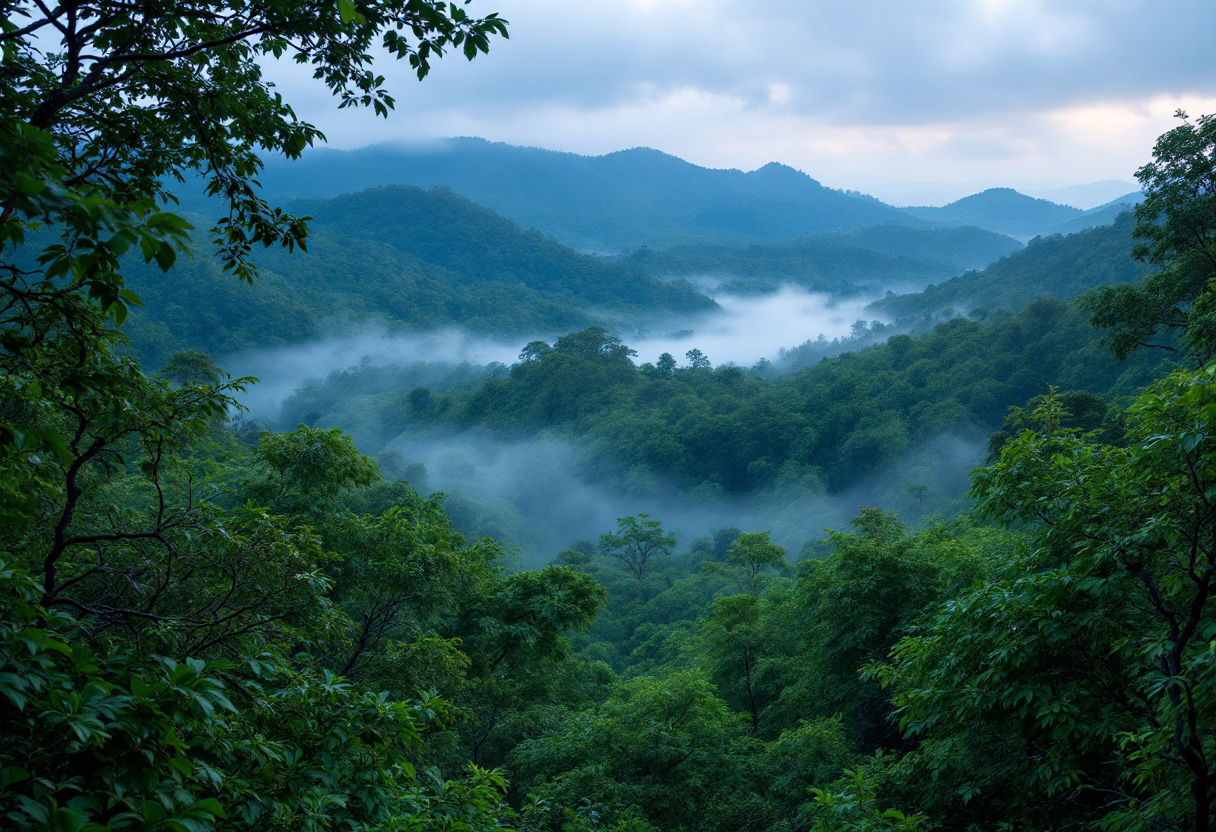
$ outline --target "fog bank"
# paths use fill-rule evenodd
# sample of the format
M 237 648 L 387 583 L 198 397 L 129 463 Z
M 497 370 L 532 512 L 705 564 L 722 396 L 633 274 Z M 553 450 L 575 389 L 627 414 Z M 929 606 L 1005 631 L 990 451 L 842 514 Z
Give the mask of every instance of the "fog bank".
M 830 340 L 850 333 L 854 322 L 867 316 L 866 305 L 875 298 L 870 297 L 839 300 L 792 285 L 785 285 L 775 293 L 760 296 L 720 294 L 714 297 L 723 313 L 688 325 L 685 329 L 664 334 L 641 332 L 638 337 L 624 339 L 628 345 L 638 351 L 638 362 L 654 362 L 665 351 L 682 360 L 686 351 L 695 348 L 701 350 L 715 365 L 727 363 L 749 366 L 763 359 L 774 361 L 782 349 L 791 348 L 821 335 Z
M 794 286 L 783 286 L 778 292 L 764 296 L 719 294 L 714 297 L 723 311 L 706 316 L 673 320 L 640 328 L 614 327 L 624 342 L 638 352 L 636 362 L 653 362 L 666 351 L 683 363 L 686 351 L 698 349 L 716 365 L 731 363 L 749 367 L 762 359 L 775 361 L 783 348 L 791 348 L 822 335 L 829 340 L 849 334 L 854 321 L 874 315 L 864 308 L 874 297 L 839 300 Z M 552 342 L 563 333 L 537 333 L 508 337 L 484 337 L 453 329 L 408 333 L 391 333 L 381 324 L 370 324 L 359 333 L 345 333 L 307 344 L 262 349 L 221 358 L 219 364 L 234 376 L 255 375 L 261 382 L 239 399 L 258 418 L 274 422 L 280 403 L 302 386 L 353 366 L 388 366 L 427 363 L 457 365 L 463 363 L 485 365 L 496 361 L 508 365 L 516 361 L 523 346 L 533 340 Z
M 682 495 L 672 484 L 650 474 L 614 468 L 591 449 L 563 439 L 544 437 L 508 442 L 473 434 L 419 436 L 406 434 L 391 440 L 381 461 L 387 475 L 401 476 L 424 493 L 445 492 L 449 516 L 460 530 L 471 537 L 490 536 L 518 547 L 524 567 L 539 568 L 577 540 L 598 540 L 598 535 L 615 530 L 617 518 L 646 512 L 676 534 L 682 547 L 718 529 L 734 526 L 746 532 L 767 531 L 795 557 L 806 543 L 824 538 L 826 529 L 844 530 L 863 505 L 896 512 L 909 523 L 956 508 L 971 469 L 982 463 L 987 448 L 983 437 L 940 436 L 914 448 L 844 492 L 833 494 L 795 484 L 744 496 Z

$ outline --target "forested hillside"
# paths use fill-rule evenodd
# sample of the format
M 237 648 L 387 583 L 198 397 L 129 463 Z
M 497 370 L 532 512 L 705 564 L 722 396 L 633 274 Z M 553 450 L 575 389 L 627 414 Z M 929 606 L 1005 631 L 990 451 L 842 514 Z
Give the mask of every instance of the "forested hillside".
M 681 246 L 666 250 L 643 248 L 619 259 L 634 269 L 658 277 L 711 277 L 735 291 L 755 292 L 774 291 L 780 284 L 792 282 L 816 291 L 838 292 L 857 291 L 879 292 L 954 276 L 969 269 L 981 268 L 1021 247 L 1011 238 L 974 227 L 926 230 L 888 224 L 846 233 L 829 234 L 787 242 L 756 245 L 745 248 L 721 246 Z
M 897 318 L 952 310 L 960 315 L 976 309 L 1017 309 L 1039 298 L 1073 299 L 1097 287 L 1131 282 L 1147 273 L 1145 266 L 1132 258 L 1134 217 L 1125 211 L 1114 224 L 1081 231 L 1075 234 L 1036 238 L 1024 249 L 994 263 L 982 271 L 967 273 L 917 293 L 885 298 L 871 305 L 876 312 Z
M 1028 239 L 1049 229 L 1080 217 L 1084 212 L 1068 206 L 1026 196 L 1010 188 L 994 188 L 964 198 L 941 207 L 910 207 L 902 209 L 907 214 L 942 225 L 973 225 L 1022 239 Z
M 633 365 L 625 345 L 598 329 L 559 338 L 555 345 L 532 344 L 506 377 L 485 379 L 471 389 L 433 396 L 428 388 L 383 392 L 372 377 L 361 390 L 354 376 L 336 375 L 329 383 L 302 391 L 283 405 L 285 424 L 293 424 L 311 412 L 325 424 L 367 425 L 367 413 L 378 409 L 380 433 L 360 433 L 368 447 L 385 447 L 399 431 L 487 428 L 508 439 L 556 431 L 588 442 L 626 471 L 644 471 L 676 483 L 686 494 L 741 494 L 772 488 L 809 487 L 813 493 L 847 488 L 897 459 L 910 448 L 941 435 L 986 437 L 1002 429 L 1009 406 L 1022 405 L 1051 387 L 1099 396 L 1132 394 L 1156 372 L 1157 355 L 1145 355 L 1123 364 L 1101 349 L 1084 311 L 1060 301 L 1042 300 L 1017 313 L 997 315 L 983 322 L 957 318 L 916 339 L 899 335 L 888 342 L 774 378 L 733 366 L 709 367 L 698 355 L 683 363 Z
M 1132 211 L 1136 205 L 1143 201 L 1144 195 L 1139 192 L 1127 194 L 1108 203 L 1094 208 L 1083 213 L 1080 217 L 1076 218 L 1041 233 L 1044 234 L 1072 234 L 1086 229 L 1114 223 L 1121 214 Z
M 270 193 L 282 198 L 315 196 L 328 197 L 385 184 L 405 184 L 425 188 L 446 187 L 519 223 L 523 228 L 535 228 L 578 250 L 614 254 L 644 245 L 662 247 L 691 243 L 742 244 L 795 238 L 892 222 L 920 226 L 927 225 L 875 200 L 861 199 L 824 187 L 805 173 L 775 163 L 750 172 L 702 168 L 653 149 L 639 148 L 593 157 L 492 143 L 477 139 L 452 139 L 438 144 L 418 147 L 385 145 L 354 151 L 319 151 L 292 162 L 271 160 L 262 179 Z
M 476 333 L 528 334 L 679 313 L 712 312 L 717 306 L 686 283 L 655 280 L 628 266 L 577 253 L 447 191 L 392 187 L 301 205 L 301 212 L 314 216 L 305 252 L 264 251 L 255 255 L 261 270 L 256 288 L 233 280 L 204 247 L 178 262 L 173 281 L 166 281 L 153 266 L 133 263 L 127 271 L 127 284 L 142 298 L 144 308 L 133 313 L 130 331 L 137 348 L 150 365 L 157 366 L 179 349 L 197 349 L 221 356 L 252 348 L 305 342 L 343 328 L 359 328 L 376 321 L 395 331 L 435 329 L 456 325 Z M 206 219 L 195 216 L 195 223 L 205 227 Z
M 741 245 L 778 241 L 887 224 L 919 228 L 972 226 L 1022 239 L 1110 222 L 1114 217 L 1026 196 L 1010 189 L 992 189 L 941 207 L 895 208 L 869 196 L 825 188 L 805 174 L 775 162 L 749 172 L 707 169 L 645 147 L 599 156 L 584 156 L 463 138 L 425 145 L 384 145 L 352 151 L 319 150 L 292 162 L 270 159 L 262 181 L 277 198 L 326 197 L 386 184 L 406 184 L 424 188 L 447 187 L 529 228 L 534 227 L 579 250 L 613 254 L 642 246 L 662 248 L 692 244 Z

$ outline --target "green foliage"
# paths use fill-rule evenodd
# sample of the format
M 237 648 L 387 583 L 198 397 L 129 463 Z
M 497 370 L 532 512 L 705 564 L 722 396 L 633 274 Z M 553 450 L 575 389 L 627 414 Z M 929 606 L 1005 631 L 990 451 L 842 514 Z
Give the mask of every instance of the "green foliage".
M 909 815 L 895 808 L 881 809 L 871 771 L 864 768 L 846 771 L 837 788 L 829 789 L 812 788 L 813 800 L 812 829 L 816 832 L 871 832 L 875 830 L 890 830 L 894 832 L 910 832 L 914 830 L 931 828 L 925 815 L 917 814 Z
M 965 197 L 941 207 L 912 207 L 903 209 L 913 216 L 943 224 L 972 225 L 1025 239 L 1040 234 L 1047 229 L 1078 218 L 1084 213 L 1076 208 L 1026 196 L 1010 188 L 993 188 Z
M 1090 299 L 1093 325 L 1104 330 L 1103 344 L 1121 358 L 1144 346 L 1193 354 L 1201 364 L 1216 352 L 1216 342 L 1212 334 L 1214 309 L 1210 283 L 1216 272 L 1213 255 L 1216 250 L 1216 157 L 1216 117 L 1207 114 L 1192 122 L 1181 109 L 1176 115 L 1183 123 L 1160 137 L 1154 148 L 1154 159 L 1136 172 L 1147 198 L 1135 208 L 1137 244 L 1132 253 L 1137 259 L 1160 268 L 1140 284 L 1106 287 Z
M 471 331 L 514 334 L 579 329 L 599 320 L 714 310 L 714 304 L 683 281 L 661 282 L 618 263 L 579 254 L 447 191 L 392 187 L 292 207 L 312 214 L 306 256 L 268 250 L 256 255 L 259 277 L 257 289 L 228 280 L 221 263 L 199 248 L 178 264 L 173 282 L 159 279 L 155 270 L 131 263 L 126 280 L 143 301 L 144 311 L 132 318 L 131 338 L 146 361 L 162 361 L 173 351 L 190 348 L 218 354 L 315 339 L 332 331 L 332 319 L 363 327 L 372 319 L 394 332 L 457 326 Z
M 728 698 L 741 703 L 750 715 L 752 733 L 759 731 L 760 713 L 767 700 L 759 678 L 759 658 L 763 653 L 766 635 L 760 625 L 761 604 L 754 595 L 740 594 L 717 599 L 703 621 L 702 636 L 706 644 L 706 653 L 713 670 L 713 679 Z
M 900 745 L 889 721 L 890 700 L 877 683 L 860 678 L 859 673 L 870 662 L 881 661 L 906 628 L 914 624 L 929 605 L 940 599 L 946 571 L 982 568 L 963 543 L 941 528 L 909 534 L 894 517 L 875 509 L 864 509 L 854 521 L 854 533 L 830 532 L 831 556 L 802 563 L 793 607 L 801 623 L 797 630 L 793 656 L 775 659 L 778 696 L 772 707 L 774 718 L 786 722 L 792 715 L 813 714 L 823 716 L 842 714 L 850 736 L 865 749 Z
M 615 560 L 625 567 L 637 580 L 643 603 L 646 598 L 645 572 L 660 558 L 670 555 L 676 544 L 675 535 L 663 531 L 660 521 L 649 519 L 649 515 L 644 514 L 619 518 L 617 532 L 601 535 L 597 550 L 604 555 Z
M 1151 387 L 1129 411 L 1127 447 L 1101 445 L 1063 424 L 1060 399 L 1047 396 L 1032 413 L 1033 425 L 1002 449 L 1000 463 L 977 473 L 973 490 L 982 512 L 1032 529 L 1031 543 L 987 583 L 978 585 L 941 608 L 923 631 L 898 644 L 883 677 L 894 689 L 902 727 L 921 744 L 904 764 L 911 789 L 936 816 L 1025 818 L 1028 824 L 1050 823 L 1057 828 L 1100 824 L 1107 828 L 1211 828 L 1213 787 L 1209 742 L 1216 704 L 1210 697 L 1211 637 L 1216 634 L 1209 603 L 1213 535 L 1209 505 L 1214 469 L 1209 427 L 1216 410 L 1213 367 L 1194 373 L 1178 372 Z M 935 787 L 917 787 L 931 777 Z
M 714 694 L 713 687 L 693 673 L 682 673 L 663 679 L 644 677 L 622 683 L 602 705 L 537 738 L 520 744 L 512 756 L 512 769 L 539 796 L 559 805 L 576 806 L 582 798 L 616 810 L 606 819 L 611 824 L 629 807 L 636 807 L 647 821 L 661 829 L 709 829 L 729 820 L 714 814 L 721 809 L 720 784 L 741 782 L 746 776 L 739 742 L 742 736 L 740 722 Z
M 207 354 L 197 350 L 184 350 L 171 356 L 158 374 L 182 385 L 219 384 L 223 374 Z
M 645 247 L 621 258 L 627 265 L 656 277 L 680 276 L 717 277 L 730 292 L 772 292 L 791 282 L 814 291 L 849 293 L 862 289 L 881 291 L 908 284 L 920 284 L 950 278 L 966 270 L 980 268 L 1020 249 L 1020 245 L 1009 237 L 973 227 L 948 229 L 917 229 L 902 225 L 884 224 L 846 233 L 837 233 L 739 248 L 720 245 L 680 246 L 664 251 Z
M 332 500 L 344 490 L 369 485 L 379 479 L 379 472 L 371 459 L 359 453 L 350 438 L 337 429 L 310 428 L 300 424 L 293 432 L 279 434 L 263 434 L 254 455 L 271 471 L 272 503 L 276 508 L 288 505 L 303 507 L 311 502 Z
M 53 136 L 59 164 L 77 192 L 111 200 L 131 211 L 169 198 L 164 185 L 190 171 L 203 175 L 209 195 L 223 199 L 225 217 L 212 229 L 227 268 L 248 279 L 252 274 L 245 259 L 254 246 L 301 244 L 307 231 L 301 221 L 266 205 L 252 180 L 262 166 L 257 149 L 293 157 L 322 136 L 314 126 L 299 120 L 290 106 L 263 76 L 261 61 L 286 57 L 311 67 L 314 74 L 339 100 L 339 107 L 365 106 L 384 116 L 394 105 L 381 77 L 368 68 L 378 48 L 409 62 L 420 78 L 428 73 L 432 59 L 458 48 L 470 59 L 488 49 L 490 37 L 506 35 L 506 23 L 494 15 L 473 19 L 459 4 L 442 2 L 340 3 L 336 7 L 306 2 L 260 2 L 250 5 L 216 5 L 183 0 L 163 9 L 137 11 L 104 1 L 79 14 L 30 2 L 9 3 L 0 35 L 3 47 L 0 95 L 6 103 L 6 141 L 20 130 L 45 131 Z M 49 179 L 41 175 L 11 180 L 27 191 L 41 190 Z M 106 245 L 127 249 L 138 241 L 132 234 L 120 234 Z M 3 221 L 25 210 L 5 196 Z M 164 268 L 173 261 L 167 256 L 157 260 Z
M 1100 349 L 1081 309 L 1044 299 L 1015 314 L 1003 314 L 982 322 L 956 319 L 917 339 L 899 335 L 882 344 L 769 380 L 732 366 L 671 369 L 668 378 L 657 368 L 637 368 L 622 357 L 590 357 L 534 346 L 504 379 L 488 379 L 475 388 L 433 397 L 426 413 L 407 412 L 394 402 L 385 408 L 385 422 L 401 429 L 488 427 L 507 437 L 557 430 L 586 441 L 630 475 L 646 473 L 672 481 L 686 494 L 717 490 L 729 494 L 809 495 L 850 485 L 899 460 L 906 451 L 942 435 L 986 437 L 1002 428 L 1009 406 L 1023 404 L 1052 385 L 1102 396 L 1112 392 L 1131 392 L 1150 375 L 1159 357 L 1146 355 L 1123 365 Z M 627 480 L 612 486 L 629 488 Z
M 164 829 L 165 830 L 383 828 L 410 829 L 499 829 L 505 782 L 499 774 L 474 770 L 466 781 L 446 784 L 432 773 L 417 778 L 412 760 L 426 728 L 451 718 L 443 701 L 395 702 L 383 695 L 356 689 L 332 675 L 297 667 L 273 653 L 250 654 L 235 662 L 99 653 L 89 646 L 89 633 L 69 616 L 50 612 L 36 604 L 40 588 L 21 571 L 0 568 L 0 714 L 7 729 L 0 739 L 0 807 L 9 829 Z
M 872 309 L 896 318 L 909 318 L 916 315 L 983 310 L 990 314 L 999 310 L 1017 310 L 1041 298 L 1072 300 L 1091 290 L 1129 283 L 1144 275 L 1146 269 L 1132 258 L 1134 221 L 1130 211 L 1117 218 L 1113 224 L 1062 236 L 1056 235 L 1032 239 L 1025 248 L 990 264 L 981 271 L 964 273 L 917 293 L 891 296 L 875 302 Z
M 759 533 L 742 533 L 737 535 L 725 555 L 727 566 L 710 561 L 704 564 L 703 570 L 726 575 L 733 579 L 738 590 L 749 595 L 757 595 L 762 575 L 770 570 L 781 572 L 788 571 L 785 550 L 771 541 L 769 532 Z
M 469 58 L 486 49 L 499 18 L 471 19 L 460 4 L 342 0 L 335 6 L 191 7 L 186 1 L 156 12 L 107 6 L 59 10 L 19 3 L 0 27 L 5 101 L 14 105 L 0 126 L 0 812 L 7 829 L 208 831 L 208 830 L 854 830 L 1008 826 L 1012 828 L 1211 829 L 1216 756 L 1216 365 L 1154 384 L 1121 421 L 1100 395 L 1130 390 L 1154 365 L 1115 366 L 1079 327 L 1079 311 L 1060 302 L 1037 301 L 1021 313 L 953 323 L 769 382 L 692 350 L 637 369 L 627 345 L 600 326 L 524 347 L 519 365 L 482 372 L 475 390 L 437 392 L 414 382 L 393 398 L 393 428 L 487 425 L 501 433 L 561 429 L 610 450 L 636 478 L 668 472 L 689 494 L 819 493 L 892 461 L 914 441 L 999 426 L 1012 403 L 1032 426 L 1004 438 L 998 462 L 973 476 L 976 517 L 912 531 L 892 515 L 864 508 L 849 531 L 807 548 L 793 580 L 770 533 L 725 529 L 677 554 L 675 537 L 645 513 L 537 571 L 510 572 L 492 540 L 466 543 L 440 498 L 386 481 L 347 435 L 311 425 L 257 436 L 227 420 L 246 379 L 230 379 L 204 353 L 179 352 L 146 377 L 117 330 L 140 300 L 123 277 L 124 262 L 168 270 L 187 241 L 188 223 L 156 209 L 168 182 L 195 171 L 229 214 L 215 228 L 221 269 L 252 276 L 251 250 L 305 239 L 301 220 L 269 208 L 253 183 L 259 148 L 295 156 L 317 136 L 262 79 L 259 60 L 288 55 L 309 64 L 345 105 L 387 110 L 392 102 L 367 66 L 376 42 L 426 75 L 430 58 L 458 47 Z M 447 195 L 401 191 L 355 196 L 317 207 L 336 231 L 368 241 L 364 257 L 394 252 L 408 265 L 506 306 L 535 296 L 565 293 L 554 319 L 587 306 L 705 308 L 689 288 L 581 257 Z M 1192 290 L 1203 275 L 1212 213 L 1209 177 L 1212 118 L 1162 137 L 1137 232 L 1142 254 Z M 1206 350 L 1206 290 L 1165 304 L 1188 314 L 1187 348 Z M 820 187 L 780 167 L 732 180 L 792 193 Z M 492 230 L 454 248 L 424 220 Z M 729 222 L 722 206 L 701 213 L 703 223 Z M 380 211 L 386 193 L 414 212 Z M 56 31 L 68 60 L 46 52 Z

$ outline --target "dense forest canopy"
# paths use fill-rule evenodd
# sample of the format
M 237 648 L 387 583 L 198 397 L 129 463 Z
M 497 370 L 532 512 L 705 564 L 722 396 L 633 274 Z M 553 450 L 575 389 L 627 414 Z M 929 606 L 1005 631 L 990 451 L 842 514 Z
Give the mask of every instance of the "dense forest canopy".
M 601 325 L 526 344 L 514 365 L 467 372 L 465 382 L 343 398 L 340 378 L 291 399 L 304 423 L 279 433 L 233 416 L 250 378 L 230 378 L 204 350 L 176 350 L 145 370 L 129 345 L 139 268 L 159 269 L 172 284 L 194 229 L 165 206 L 173 181 L 201 176 L 227 210 L 212 232 L 221 279 L 259 283 L 254 248 L 296 250 L 310 243 L 306 220 L 266 203 L 255 182 L 262 152 L 294 157 L 321 135 L 264 81 L 260 59 L 287 55 L 310 67 L 343 106 L 393 107 L 371 55 L 383 48 L 422 75 L 449 49 L 474 58 L 507 31 L 500 17 L 472 18 L 460 3 L 266 0 L 226 6 L 179 1 L 154 9 L 104 1 L 66 6 L 9 3 L 0 41 L 0 611 L 0 812 L 5 828 L 75 832 L 253 830 L 906 830 L 1211 830 L 1216 812 L 1213 580 L 1216 576 L 1216 373 L 1211 322 L 1216 238 L 1216 116 L 1181 117 L 1137 175 L 1146 192 L 1130 231 L 1144 277 L 1120 259 L 1129 226 L 1036 244 L 1004 261 L 1005 292 L 971 275 L 956 285 L 1008 310 L 958 319 L 783 375 L 713 363 L 699 348 L 638 365 L 629 343 Z M 633 475 L 661 474 L 700 496 L 813 494 L 849 486 L 910 444 L 940 432 L 974 432 L 987 441 L 988 464 L 973 472 L 968 503 L 935 517 L 869 508 L 791 551 L 770 529 L 721 526 L 691 540 L 651 511 L 628 514 L 550 552 L 548 564 L 526 570 L 502 542 L 460 534 L 441 495 L 423 495 L 333 424 L 343 408 L 378 413 L 382 432 L 479 428 L 493 435 L 582 437 Z M 394 251 L 454 303 L 471 282 L 522 286 L 537 296 L 602 301 L 607 274 L 650 299 L 705 307 L 702 297 L 611 262 L 586 259 L 449 194 L 394 189 L 314 204 L 320 224 L 364 234 L 369 258 Z M 1069 262 L 1135 282 L 1053 277 L 1077 302 L 1020 295 L 1034 271 L 1070 270 Z M 796 171 L 770 165 L 749 182 L 800 193 L 820 187 Z M 425 219 L 461 216 L 467 247 L 432 246 Z M 172 326 L 154 308 L 140 327 Z M 730 225 L 728 209 L 696 221 Z

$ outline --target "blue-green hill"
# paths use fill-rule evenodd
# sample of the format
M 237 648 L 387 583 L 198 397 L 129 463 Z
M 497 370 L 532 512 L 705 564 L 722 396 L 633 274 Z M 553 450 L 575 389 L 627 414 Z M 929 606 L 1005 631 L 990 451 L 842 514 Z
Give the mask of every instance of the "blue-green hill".
M 473 332 L 520 335 L 569 330 L 599 322 L 711 311 L 717 306 L 684 281 L 662 282 L 616 262 L 576 252 L 535 231 L 525 231 L 512 222 L 449 191 L 396 186 L 292 206 L 313 216 L 307 253 L 287 254 L 272 250 L 258 256 L 261 273 L 254 288 L 237 282 L 206 253 L 184 260 L 169 276 L 135 264 L 128 271 L 128 283 L 145 302 L 130 328 L 135 345 L 152 364 L 176 350 L 189 347 L 219 354 L 250 348 L 301 342 L 324 335 L 326 321 L 381 322 L 391 329 L 432 329 L 457 325 Z
M 750 172 L 704 168 L 653 149 L 637 148 L 594 157 L 459 138 L 423 146 L 383 145 L 351 151 L 317 150 L 294 162 L 270 161 L 261 179 L 272 198 L 325 197 L 388 184 L 406 184 L 425 188 L 446 187 L 528 228 L 535 228 L 578 250 L 615 253 L 641 246 L 662 247 L 692 243 L 743 244 L 784 240 L 887 223 L 927 225 L 885 204 L 827 188 L 802 172 L 776 162 Z

